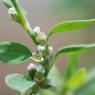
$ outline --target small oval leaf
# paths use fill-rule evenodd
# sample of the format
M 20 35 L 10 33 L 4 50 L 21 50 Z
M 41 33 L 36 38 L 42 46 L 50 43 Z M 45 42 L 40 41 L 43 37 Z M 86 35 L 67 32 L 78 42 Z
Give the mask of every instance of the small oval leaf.
M 72 53 L 79 52 L 83 50 L 86 50 L 91 48 L 95 48 L 95 44 L 80 44 L 78 45 L 72 45 L 66 46 L 60 49 L 56 52 L 56 57 L 61 54 L 68 53 Z
M 0 43 L 0 61 L 1 61 L 8 64 L 18 64 L 26 60 L 30 57 L 32 56 L 32 55 L 29 49 L 23 45 L 19 43 L 15 42 L 4 42 Z
M 83 20 L 69 21 L 65 21 L 54 26 L 49 32 L 48 37 L 52 35 L 53 34 L 61 32 L 66 32 L 78 29 L 91 24 L 94 23 L 95 23 L 95 19 L 90 19 L 92 20 Z
M 7 75 L 5 79 L 5 83 L 12 89 L 21 93 L 24 93 L 28 90 L 35 85 L 35 82 L 34 82 L 28 77 L 22 74 L 10 74 L 8 75 Z

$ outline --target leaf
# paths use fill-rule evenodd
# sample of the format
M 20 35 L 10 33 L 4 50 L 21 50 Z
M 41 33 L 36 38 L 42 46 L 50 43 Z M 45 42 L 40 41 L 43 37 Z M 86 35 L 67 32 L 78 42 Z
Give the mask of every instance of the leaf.
M 74 73 L 75 75 L 77 68 L 78 70 L 78 61 L 77 54 L 70 54 L 70 58 L 69 62 L 67 66 L 66 79 L 66 80 L 70 80 L 68 79 L 73 76 Z
M 61 54 L 68 53 L 73 53 L 80 52 L 81 51 L 90 49 L 95 48 L 95 44 L 80 44 L 78 45 L 72 45 L 66 46 L 58 50 L 57 51 L 55 55 L 56 57 Z
M 22 74 L 10 74 L 8 75 L 7 75 L 5 79 L 5 83 L 12 89 L 21 93 L 24 93 L 28 90 L 35 85 L 35 82 L 34 82 L 28 77 Z
M 77 88 L 78 86 L 82 85 L 85 81 L 86 73 L 86 69 L 84 68 L 82 68 L 74 74 L 67 82 L 67 86 L 71 89 Z
M 91 70 L 90 70 L 85 78 L 85 83 L 78 88 L 76 90 L 75 88 L 74 95 L 95 95 L 95 68 Z
M 0 60 L 5 63 L 10 64 L 18 64 L 26 60 L 30 57 L 32 56 L 32 55 L 29 49 L 23 45 L 19 43 L 15 42 L 1 42 L 0 45 Z
M 9 8 L 13 7 L 13 5 L 11 1 L 12 0 L 2 0 L 2 1 L 7 8 Z
M 69 21 L 65 21 L 54 26 L 49 32 L 48 36 L 49 38 L 52 34 L 62 32 L 66 32 L 78 29 L 85 26 L 95 23 L 95 19 L 91 19 L 89 20 L 81 20 Z

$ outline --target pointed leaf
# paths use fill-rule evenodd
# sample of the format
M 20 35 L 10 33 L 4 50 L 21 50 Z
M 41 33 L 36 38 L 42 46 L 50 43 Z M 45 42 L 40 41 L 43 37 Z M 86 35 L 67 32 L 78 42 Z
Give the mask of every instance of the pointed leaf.
M 77 59 L 77 54 L 70 54 L 70 58 L 69 62 L 67 66 L 66 79 L 66 80 L 70 80 L 68 79 L 73 76 L 74 73 L 75 75 L 77 68 L 78 70 L 78 59 L 77 61 L 78 57 Z
M 66 46 L 60 49 L 56 52 L 56 57 L 61 54 L 68 53 L 72 53 L 79 52 L 83 50 L 87 50 L 93 48 L 95 48 L 95 44 L 80 44 L 78 45 L 72 45 Z
M 15 42 L 4 42 L 0 43 L 0 60 L 5 63 L 10 64 L 18 64 L 26 60 L 31 56 L 32 56 L 32 55 L 29 49 L 23 45 L 19 43 Z
M 2 1 L 7 8 L 9 8 L 13 7 L 11 0 L 2 0 Z
M 55 33 L 64 32 L 66 32 L 78 29 L 91 24 L 95 23 L 95 19 L 90 19 L 92 20 L 83 20 L 69 21 L 65 21 L 54 26 L 49 32 L 48 36 L 50 36 Z
M 24 93 L 28 90 L 35 85 L 35 82 L 34 82 L 28 77 L 22 74 L 10 74 L 8 75 L 7 75 L 5 79 L 5 83 L 12 89 L 21 93 Z

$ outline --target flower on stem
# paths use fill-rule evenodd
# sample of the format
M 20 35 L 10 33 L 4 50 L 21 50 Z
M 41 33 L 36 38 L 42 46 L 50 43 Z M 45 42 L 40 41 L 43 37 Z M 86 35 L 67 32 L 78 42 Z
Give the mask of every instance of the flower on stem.
M 39 26 L 38 26 L 34 28 L 33 30 L 37 35 L 40 31 L 41 33 L 40 28 Z
M 41 64 L 37 64 L 36 68 L 35 77 L 34 75 L 34 80 L 38 83 L 44 80 L 45 69 L 44 68 Z
M 45 44 L 47 39 L 47 37 L 43 31 L 42 33 L 39 26 L 38 26 L 34 28 L 34 32 L 36 33 L 37 37 L 38 38 L 36 38 L 39 43 L 41 44 Z
M 27 71 L 28 69 L 29 71 L 35 69 L 36 69 L 36 65 L 34 63 L 30 63 L 27 67 Z
M 50 53 L 51 52 L 53 52 L 53 47 L 51 45 L 49 48 Z
M 42 53 L 40 52 L 36 53 L 33 53 L 31 59 L 36 62 L 42 62 L 44 60 L 43 57 Z
M 13 15 L 17 15 L 17 13 L 14 7 L 8 9 L 8 14 Z
M 50 46 L 49 48 L 49 52 L 48 57 L 47 55 L 48 60 L 52 60 L 54 52 L 53 51 L 53 47 Z
M 44 51 L 45 50 L 45 46 L 38 45 L 38 51 Z
M 16 22 L 20 22 L 19 21 L 18 15 L 14 7 L 12 7 L 8 9 L 8 14 L 11 15 L 12 20 Z
M 36 69 L 36 64 L 32 63 L 30 63 L 27 67 L 28 72 L 29 70 L 29 75 L 33 80 L 35 75 Z

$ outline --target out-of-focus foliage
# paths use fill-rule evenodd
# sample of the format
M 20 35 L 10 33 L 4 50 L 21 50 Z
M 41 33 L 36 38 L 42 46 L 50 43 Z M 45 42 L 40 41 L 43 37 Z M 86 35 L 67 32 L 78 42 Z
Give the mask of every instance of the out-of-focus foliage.
M 95 68 L 94 68 L 88 72 L 85 78 L 85 83 L 77 89 L 76 89 L 74 94 L 77 95 L 95 95 Z
M 94 8 L 95 6 L 94 7 L 95 1 L 95 0 L 56 0 L 52 2 L 55 2 L 56 7 L 60 9 L 67 8 L 65 9 L 74 8 L 85 8 L 89 9 L 89 7 L 90 5 L 90 8 Z

